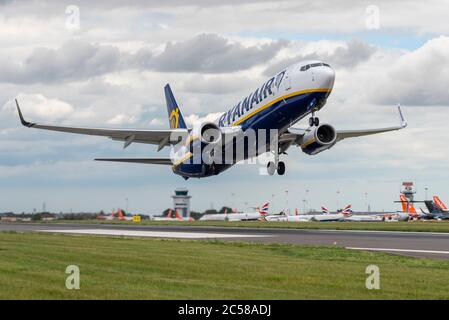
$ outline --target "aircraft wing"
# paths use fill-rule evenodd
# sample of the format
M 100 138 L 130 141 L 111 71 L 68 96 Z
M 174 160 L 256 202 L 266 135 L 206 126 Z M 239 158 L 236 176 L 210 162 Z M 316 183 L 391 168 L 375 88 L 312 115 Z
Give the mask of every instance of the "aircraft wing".
M 404 117 L 400 106 L 398 106 L 398 110 L 400 118 L 400 124 L 399 126 L 380 128 L 374 129 L 352 130 L 337 130 L 337 142 L 347 138 L 351 138 L 376 134 L 393 131 L 399 130 L 407 127 L 407 122 Z M 287 132 L 283 134 L 280 138 L 280 142 L 284 141 L 293 140 L 293 144 L 299 144 L 303 137 L 308 131 L 308 129 L 293 128 L 289 128 Z
M 34 123 L 26 121 L 23 116 L 17 100 L 15 100 L 20 120 L 23 126 L 31 128 L 79 134 L 99 136 L 109 137 L 113 140 L 124 141 L 124 148 L 125 148 L 134 142 L 158 145 L 158 152 L 165 146 L 178 143 L 181 137 L 189 134 L 188 129 L 164 129 L 160 130 L 118 129 L 96 128 L 75 127 L 48 125 Z
M 399 130 L 404 128 L 407 127 L 407 122 L 404 117 L 400 106 L 398 104 L 398 110 L 400 118 L 400 125 L 398 126 L 382 128 L 373 129 L 357 130 L 345 130 L 337 131 L 337 141 L 339 141 L 348 138 L 377 134 L 387 132 Z
M 100 161 L 121 162 L 135 163 L 146 164 L 154 164 L 167 165 L 171 165 L 173 164 L 171 159 L 169 158 L 97 158 L 96 161 Z

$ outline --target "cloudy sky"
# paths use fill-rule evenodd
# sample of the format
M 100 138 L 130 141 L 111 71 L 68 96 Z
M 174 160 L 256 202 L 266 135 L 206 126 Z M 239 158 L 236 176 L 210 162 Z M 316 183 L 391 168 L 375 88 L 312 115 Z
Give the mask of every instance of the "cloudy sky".
M 288 206 L 302 210 L 305 197 L 309 208 L 330 207 L 352 203 L 356 211 L 365 209 L 367 199 L 373 210 L 395 209 L 401 181 L 415 181 L 421 199 L 425 188 L 449 202 L 448 124 L 449 114 L 449 27 L 447 23 L 448 1 L 344 1 L 251 1 L 239 0 L 211 1 L 202 0 L 130 1 L 113 0 L 94 4 L 90 1 L 26 1 L 0 0 L 0 208 L 0 212 L 41 210 L 44 200 L 48 209 L 54 211 L 109 210 L 126 205 L 126 197 L 133 212 L 157 213 L 171 205 L 170 195 L 176 187 L 188 187 L 191 193 L 193 209 L 200 210 L 230 204 L 240 209 L 270 200 L 275 210 Z M 292 147 L 286 158 L 287 172 L 285 176 L 260 176 L 258 166 L 239 165 L 217 177 L 184 181 L 167 167 L 93 162 L 94 157 L 144 157 L 159 156 L 154 146 L 133 144 L 124 151 L 121 143 L 98 137 L 89 137 L 32 130 L 20 127 L 12 101 L 17 97 L 27 118 L 37 122 L 118 128 L 168 128 L 163 88 L 168 81 L 190 123 L 214 118 L 263 83 L 266 78 L 287 65 L 310 57 L 328 61 L 336 71 L 336 83 L 327 104 L 319 114 L 321 121 L 330 123 L 338 129 L 366 128 L 398 125 L 395 104 L 402 103 L 410 126 L 401 132 L 343 141 L 330 150 L 311 157 Z M 305 128 L 306 122 L 295 125 Z

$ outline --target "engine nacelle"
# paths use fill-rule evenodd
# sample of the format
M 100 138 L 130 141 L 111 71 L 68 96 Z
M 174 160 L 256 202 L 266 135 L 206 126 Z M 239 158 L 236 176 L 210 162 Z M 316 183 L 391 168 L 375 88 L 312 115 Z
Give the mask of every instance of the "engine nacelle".
M 220 129 L 217 124 L 211 122 L 207 122 L 203 124 L 202 124 L 200 128 L 200 138 L 202 143 L 209 144 L 216 144 L 220 142 L 221 140 L 222 133 Z
M 336 143 L 337 135 L 336 131 L 331 125 L 327 124 L 322 124 L 317 127 L 310 127 L 307 133 L 303 137 L 301 147 L 302 151 L 310 155 L 314 155 L 330 148 Z

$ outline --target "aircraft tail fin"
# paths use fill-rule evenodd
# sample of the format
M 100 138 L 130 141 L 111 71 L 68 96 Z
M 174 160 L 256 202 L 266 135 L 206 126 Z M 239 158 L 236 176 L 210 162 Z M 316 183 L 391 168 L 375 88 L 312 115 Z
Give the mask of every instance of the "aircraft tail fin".
M 400 201 L 402 205 L 402 208 L 403 212 L 411 214 L 417 214 L 417 212 L 413 204 L 414 203 L 411 203 L 409 199 L 407 199 L 404 195 L 400 195 Z
M 409 203 L 409 212 L 412 214 L 417 214 L 416 208 L 414 207 L 413 203 Z
M 172 91 L 169 84 L 167 84 L 164 88 L 167 108 L 170 125 L 170 128 L 174 129 L 177 128 L 187 128 L 187 126 L 181 111 L 176 101 Z
M 264 215 L 262 216 L 268 215 L 269 211 L 269 202 L 264 203 L 260 208 L 258 208 L 260 215 Z
M 329 209 L 323 206 L 320 208 L 322 209 L 322 213 L 325 213 L 326 214 L 330 212 Z
M 178 208 L 175 212 L 175 215 L 176 219 L 181 220 L 183 220 L 183 218 L 180 214 L 178 210 Z
M 430 214 L 431 213 L 436 213 L 440 211 L 441 211 L 437 206 L 434 201 L 429 200 L 425 200 L 424 203 Z
M 407 204 L 408 202 L 405 196 L 401 195 L 400 198 L 401 205 L 402 207 L 402 211 L 404 212 L 408 212 Z
M 434 202 L 437 206 L 437 207 L 443 211 L 448 211 L 448 209 L 444 203 L 440 200 L 438 196 L 434 196 L 433 198 Z
M 348 205 L 342 210 L 342 214 L 345 215 L 350 215 L 352 211 L 352 209 L 351 211 L 352 205 L 350 204 Z

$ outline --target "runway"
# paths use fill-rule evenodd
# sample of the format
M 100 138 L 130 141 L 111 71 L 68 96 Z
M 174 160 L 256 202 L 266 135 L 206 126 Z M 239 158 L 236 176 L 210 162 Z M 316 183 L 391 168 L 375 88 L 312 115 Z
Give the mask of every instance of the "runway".
M 384 252 L 410 256 L 443 259 L 449 259 L 449 233 L 413 232 L 342 230 L 315 230 L 260 228 L 208 227 L 198 226 L 162 226 L 140 225 L 94 224 L 80 224 L 10 223 L 0 223 L 0 231 L 35 232 L 45 232 L 117 236 L 171 238 L 200 239 L 217 239 L 225 241 L 250 241 L 272 243 L 284 243 L 314 245 L 339 246 L 354 250 L 362 250 Z

